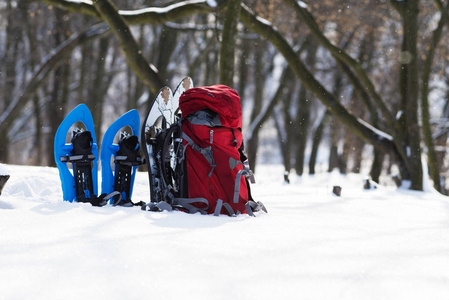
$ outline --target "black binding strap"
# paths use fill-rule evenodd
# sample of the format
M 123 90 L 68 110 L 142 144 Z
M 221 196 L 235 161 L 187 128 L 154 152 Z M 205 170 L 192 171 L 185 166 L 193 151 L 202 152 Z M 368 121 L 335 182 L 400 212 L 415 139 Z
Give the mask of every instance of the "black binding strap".
M 114 162 L 119 165 L 118 171 L 119 178 L 116 177 L 114 186 L 126 186 L 119 191 L 114 191 L 108 194 L 95 195 L 93 190 L 92 169 L 92 161 L 96 158 L 92 153 L 93 139 L 90 131 L 83 131 L 78 129 L 73 132 L 71 141 L 73 148 L 71 154 L 60 158 L 61 162 L 72 163 L 75 182 L 76 198 L 76 202 L 89 202 L 94 206 L 105 206 L 111 199 L 114 206 L 119 205 L 125 206 L 140 205 L 144 204 L 142 201 L 136 204 L 132 203 L 130 199 L 122 199 L 122 193 L 124 189 L 129 196 L 129 188 L 131 177 L 131 168 L 135 165 L 139 165 L 143 163 L 139 153 L 140 149 L 136 145 L 136 141 L 132 139 L 121 140 L 122 144 Z M 127 152 L 128 148 L 133 149 L 133 151 Z M 125 185 L 119 184 L 125 182 Z
M 93 195 L 90 200 L 90 202 L 92 205 L 93 206 L 97 206 L 101 207 L 104 206 L 112 199 L 113 204 L 116 203 L 120 202 L 122 198 L 120 193 L 118 191 L 114 191 L 109 194 L 102 194 L 99 196 Z
M 132 171 L 133 167 L 145 163 L 140 154 L 140 147 L 137 136 L 133 135 L 126 135 L 121 138 L 118 144 L 119 145 L 119 149 L 116 154 L 114 161 L 116 166 L 115 171 L 114 190 L 121 194 L 121 200 L 112 202 L 115 207 L 117 205 L 130 207 L 136 205 L 142 205 L 142 203 L 133 203 L 130 198 Z
M 92 162 L 96 157 L 92 154 L 93 140 L 90 131 L 82 131 L 78 128 L 73 134 L 71 141 L 73 146 L 72 155 L 63 157 L 60 158 L 62 162 L 71 162 L 73 165 L 73 169 L 75 184 L 76 198 L 77 202 L 89 202 L 94 194 L 93 188 L 92 171 Z

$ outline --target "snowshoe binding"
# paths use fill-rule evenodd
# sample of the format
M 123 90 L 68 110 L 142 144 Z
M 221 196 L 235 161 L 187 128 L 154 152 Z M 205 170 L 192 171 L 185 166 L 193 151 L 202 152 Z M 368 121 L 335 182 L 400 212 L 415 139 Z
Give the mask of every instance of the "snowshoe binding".
M 140 147 L 138 137 L 134 135 L 123 134 L 123 135 L 119 142 L 119 149 L 116 154 L 114 159 L 115 167 L 114 190 L 118 192 L 122 195 L 120 202 L 111 204 L 123 206 L 143 205 L 145 203 L 133 203 L 131 198 L 135 172 L 136 168 L 144 163 L 144 161 L 140 154 Z
M 179 165 L 183 163 L 183 153 L 181 123 L 181 113 L 179 110 L 179 98 L 182 93 L 193 86 L 193 80 L 189 77 L 185 77 L 179 84 L 173 93 L 169 87 L 165 87 L 161 89 L 152 104 L 145 119 L 141 134 L 141 141 L 144 146 L 143 149 L 148 168 L 150 187 L 150 202 L 141 209 L 148 209 L 153 211 L 170 210 L 174 208 L 178 208 L 173 199 L 187 195 L 186 186 L 186 179 L 183 173 L 184 168 Z
M 73 136 L 71 142 L 73 146 L 72 155 L 60 158 L 62 162 L 69 162 L 73 164 L 73 170 L 75 181 L 75 190 L 77 202 L 89 202 L 93 194 L 94 196 L 94 186 L 92 176 L 92 163 L 95 159 L 95 157 L 92 153 L 93 139 L 90 131 L 83 131 L 79 129 L 73 132 Z
M 102 194 L 98 197 L 98 146 L 96 140 L 92 115 L 86 105 L 80 104 L 68 114 L 59 127 L 55 136 L 54 150 L 56 163 L 59 171 L 63 193 L 63 200 L 73 202 L 89 202 L 94 206 L 103 206 L 109 203 L 116 205 L 131 206 L 132 189 L 137 166 L 143 163 L 140 153 L 140 149 L 137 137 L 126 134 L 122 135 L 119 145 L 113 144 L 114 137 L 121 128 L 129 126 L 134 134 L 140 130 L 140 119 L 137 110 L 129 111 L 112 124 L 105 134 L 101 153 L 102 171 Z M 76 128 L 72 133 L 71 143 L 66 143 L 66 136 L 70 128 L 77 122 L 83 123 L 85 129 Z M 112 173 L 111 158 L 114 154 L 115 159 L 116 173 Z M 68 163 L 72 163 L 72 171 L 68 168 Z M 145 203 L 137 203 L 142 206 Z

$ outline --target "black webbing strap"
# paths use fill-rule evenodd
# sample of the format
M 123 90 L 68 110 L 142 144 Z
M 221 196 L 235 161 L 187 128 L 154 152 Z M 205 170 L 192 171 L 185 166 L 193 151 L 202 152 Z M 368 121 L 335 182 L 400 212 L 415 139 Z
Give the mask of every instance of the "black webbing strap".
M 89 162 L 94 160 L 95 158 L 96 157 L 92 154 L 88 154 L 86 155 L 74 155 L 70 156 L 68 155 L 60 157 L 60 161 L 63 162 L 69 162 L 73 163 L 80 162 Z
M 73 163 L 73 170 L 75 182 L 76 198 L 77 202 L 89 202 L 94 206 L 105 206 L 111 200 L 113 206 L 119 205 L 124 206 L 144 205 L 145 203 L 141 202 L 137 203 L 133 203 L 130 199 L 123 199 L 122 194 L 125 189 L 127 195 L 129 195 L 132 166 L 139 165 L 143 163 L 139 153 L 138 141 L 138 137 L 128 138 L 122 138 L 119 143 L 122 149 L 121 141 L 126 140 L 126 145 L 131 151 L 115 157 L 115 162 L 118 166 L 117 170 L 119 175 L 115 178 L 115 187 L 126 182 L 125 188 L 120 191 L 116 190 L 108 194 L 95 195 L 93 191 L 92 166 L 92 161 L 96 159 L 92 153 L 93 139 L 90 131 L 84 131 L 77 129 L 73 134 L 71 142 L 73 146 L 72 155 L 67 155 L 60 158 L 61 162 Z M 127 155 L 133 158 L 130 159 Z
M 128 157 L 126 156 L 117 156 L 119 155 L 115 156 L 115 163 L 119 163 L 123 165 L 132 166 L 136 166 L 144 164 L 144 159 L 141 157 L 136 157 L 134 161 L 130 161 Z
M 116 166 L 114 182 L 114 190 L 120 192 L 124 201 L 131 200 L 129 199 L 131 183 L 132 170 L 132 166 L 124 164 L 119 163 L 118 164 L 116 160 Z
M 61 162 L 73 163 L 73 175 L 75 182 L 75 193 L 77 202 L 90 202 L 90 199 L 94 197 L 94 189 L 92 175 L 92 161 L 96 159 L 92 152 L 93 143 L 93 139 L 90 131 L 83 131 L 80 129 L 76 129 L 73 133 L 71 141 L 73 148 L 70 154 L 60 158 Z
M 118 202 L 113 203 L 114 206 L 119 205 L 129 207 L 142 204 L 140 203 L 135 204 L 131 201 L 130 196 L 132 180 L 132 171 L 134 166 L 138 166 L 144 163 L 144 161 L 140 155 L 140 147 L 137 136 L 133 135 L 124 135 L 120 140 L 118 144 L 119 148 L 114 158 L 114 162 L 116 166 L 114 182 L 114 190 L 120 192 L 123 198 Z
M 91 206 L 98 206 L 100 207 L 105 206 L 112 198 L 113 204 L 121 201 L 121 195 L 118 191 L 114 191 L 108 194 L 102 194 L 99 196 L 98 197 L 95 195 L 92 196 L 89 202 L 93 205 Z

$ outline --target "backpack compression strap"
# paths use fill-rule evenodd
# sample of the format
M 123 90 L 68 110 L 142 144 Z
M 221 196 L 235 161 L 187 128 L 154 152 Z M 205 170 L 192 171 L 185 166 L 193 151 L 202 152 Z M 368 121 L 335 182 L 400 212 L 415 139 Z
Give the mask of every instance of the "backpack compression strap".
M 203 198 L 174 198 L 174 206 L 180 209 L 185 209 L 190 213 L 195 213 L 199 212 L 202 214 L 207 214 L 207 211 L 209 207 L 209 202 L 207 199 Z M 193 204 L 197 203 L 195 204 L 201 204 L 205 207 L 199 208 L 193 205 Z
M 257 202 L 250 200 L 245 205 L 246 210 L 249 216 L 255 216 L 254 213 L 255 212 L 261 211 L 261 210 L 267 213 L 267 209 L 265 207 L 260 201 Z
M 169 211 L 173 211 L 173 209 L 184 210 L 188 212 L 193 214 L 199 212 L 202 214 L 207 214 L 207 210 L 209 207 L 209 203 L 207 199 L 203 198 L 172 198 L 172 204 L 170 204 L 166 201 L 154 202 L 146 203 L 148 204 L 142 206 L 142 210 L 146 210 L 153 211 L 161 211 L 165 210 Z M 199 203 L 204 205 L 204 208 L 199 208 L 193 205 L 195 203 Z
M 247 212 L 250 216 L 255 216 L 254 213 L 261 210 L 267 212 L 265 206 L 260 202 L 252 201 L 252 198 L 250 194 L 249 187 L 248 178 L 251 183 L 255 183 L 254 176 L 252 172 L 247 164 L 246 157 L 243 153 L 243 145 L 239 150 L 240 155 L 241 159 L 245 159 L 245 163 L 237 160 L 231 157 L 229 163 L 232 170 L 239 164 L 243 165 L 243 169 L 239 171 L 236 176 L 234 190 L 233 199 L 233 203 L 238 203 L 239 199 L 240 192 L 241 176 L 245 176 L 248 188 L 248 195 L 250 199 L 245 205 Z M 208 176 L 210 177 L 216 165 L 215 164 L 211 147 L 203 148 L 199 147 L 187 134 L 183 133 L 183 139 L 187 141 L 187 144 L 191 146 L 193 150 L 201 153 L 210 164 L 212 169 Z M 218 199 L 214 212 L 214 216 L 218 216 L 223 208 L 225 208 L 229 216 L 235 216 L 241 213 L 239 211 L 235 212 L 232 208 L 229 203 L 224 202 L 220 199 Z M 190 203 L 185 203 L 186 207 L 191 207 Z M 205 202 L 208 199 L 201 198 L 196 199 L 204 199 Z M 186 200 L 196 200 L 194 199 L 183 199 Z M 193 206 L 193 208 L 197 208 Z
M 182 136 L 185 141 L 186 139 L 188 146 L 189 144 L 192 148 L 192 149 L 198 152 L 203 155 L 206 160 L 208 161 L 212 168 L 209 174 L 208 173 L 208 177 L 212 177 L 212 173 L 216 166 L 215 163 L 213 155 L 211 146 L 204 148 L 199 147 L 188 135 L 183 132 Z M 187 148 L 184 148 L 184 152 L 185 150 Z
M 238 210 L 236 214 L 229 203 L 223 202 L 223 200 L 219 199 L 218 198 L 217 203 L 214 212 L 214 216 L 219 216 L 223 207 L 225 208 L 229 216 L 233 217 L 241 213 Z

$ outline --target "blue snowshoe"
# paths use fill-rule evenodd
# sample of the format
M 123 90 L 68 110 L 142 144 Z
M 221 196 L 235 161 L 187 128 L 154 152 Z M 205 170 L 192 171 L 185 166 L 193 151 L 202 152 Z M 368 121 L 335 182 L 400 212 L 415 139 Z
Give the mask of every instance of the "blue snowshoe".
M 98 156 L 98 148 L 96 140 L 92 115 L 86 105 L 80 104 L 70 112 L 60 125 L 56 133 L 54 147 L 55 161 L 59 170 L 63 193 L 63 197 L 64 201 L 89 202 L 92 196 L 97 194 L 98 190 L 98 168 L 97 164 Z M 66 144 L 66 137 L 70 128 L 77 122 L 83 123 L 87 130 L 76 129 L 72 133 L 72 138 L 70 143 Z M 69 170 L 68 163 L 72 164 L 73 173 Z
M 119 192 L 121 196 L 120 201 L 112 201 L 112 205 L 130 206 L 137 205 L 143 205 L 143 202 L 133 203 L 131 200 L 134 182 L 138 166 L 144 164 L 144 160 L 140 154 L 140 147 L 138 138 L 136 135 L 140 129 L 140 118 L 137 110 L 131 110 L 123 115 L 110 126 L 103 137 L 101 155 L 102 177 L 102 194 L 108 194 L 114 191 Z M 118 132 L 128 126 L 131 130 L 131 135 L 125 132 L 121 132 L 118 144 L 113 143 L 115 137 Z M 114 165 L 114 172 L 112 171 L 111 162 L 112 157 Z

